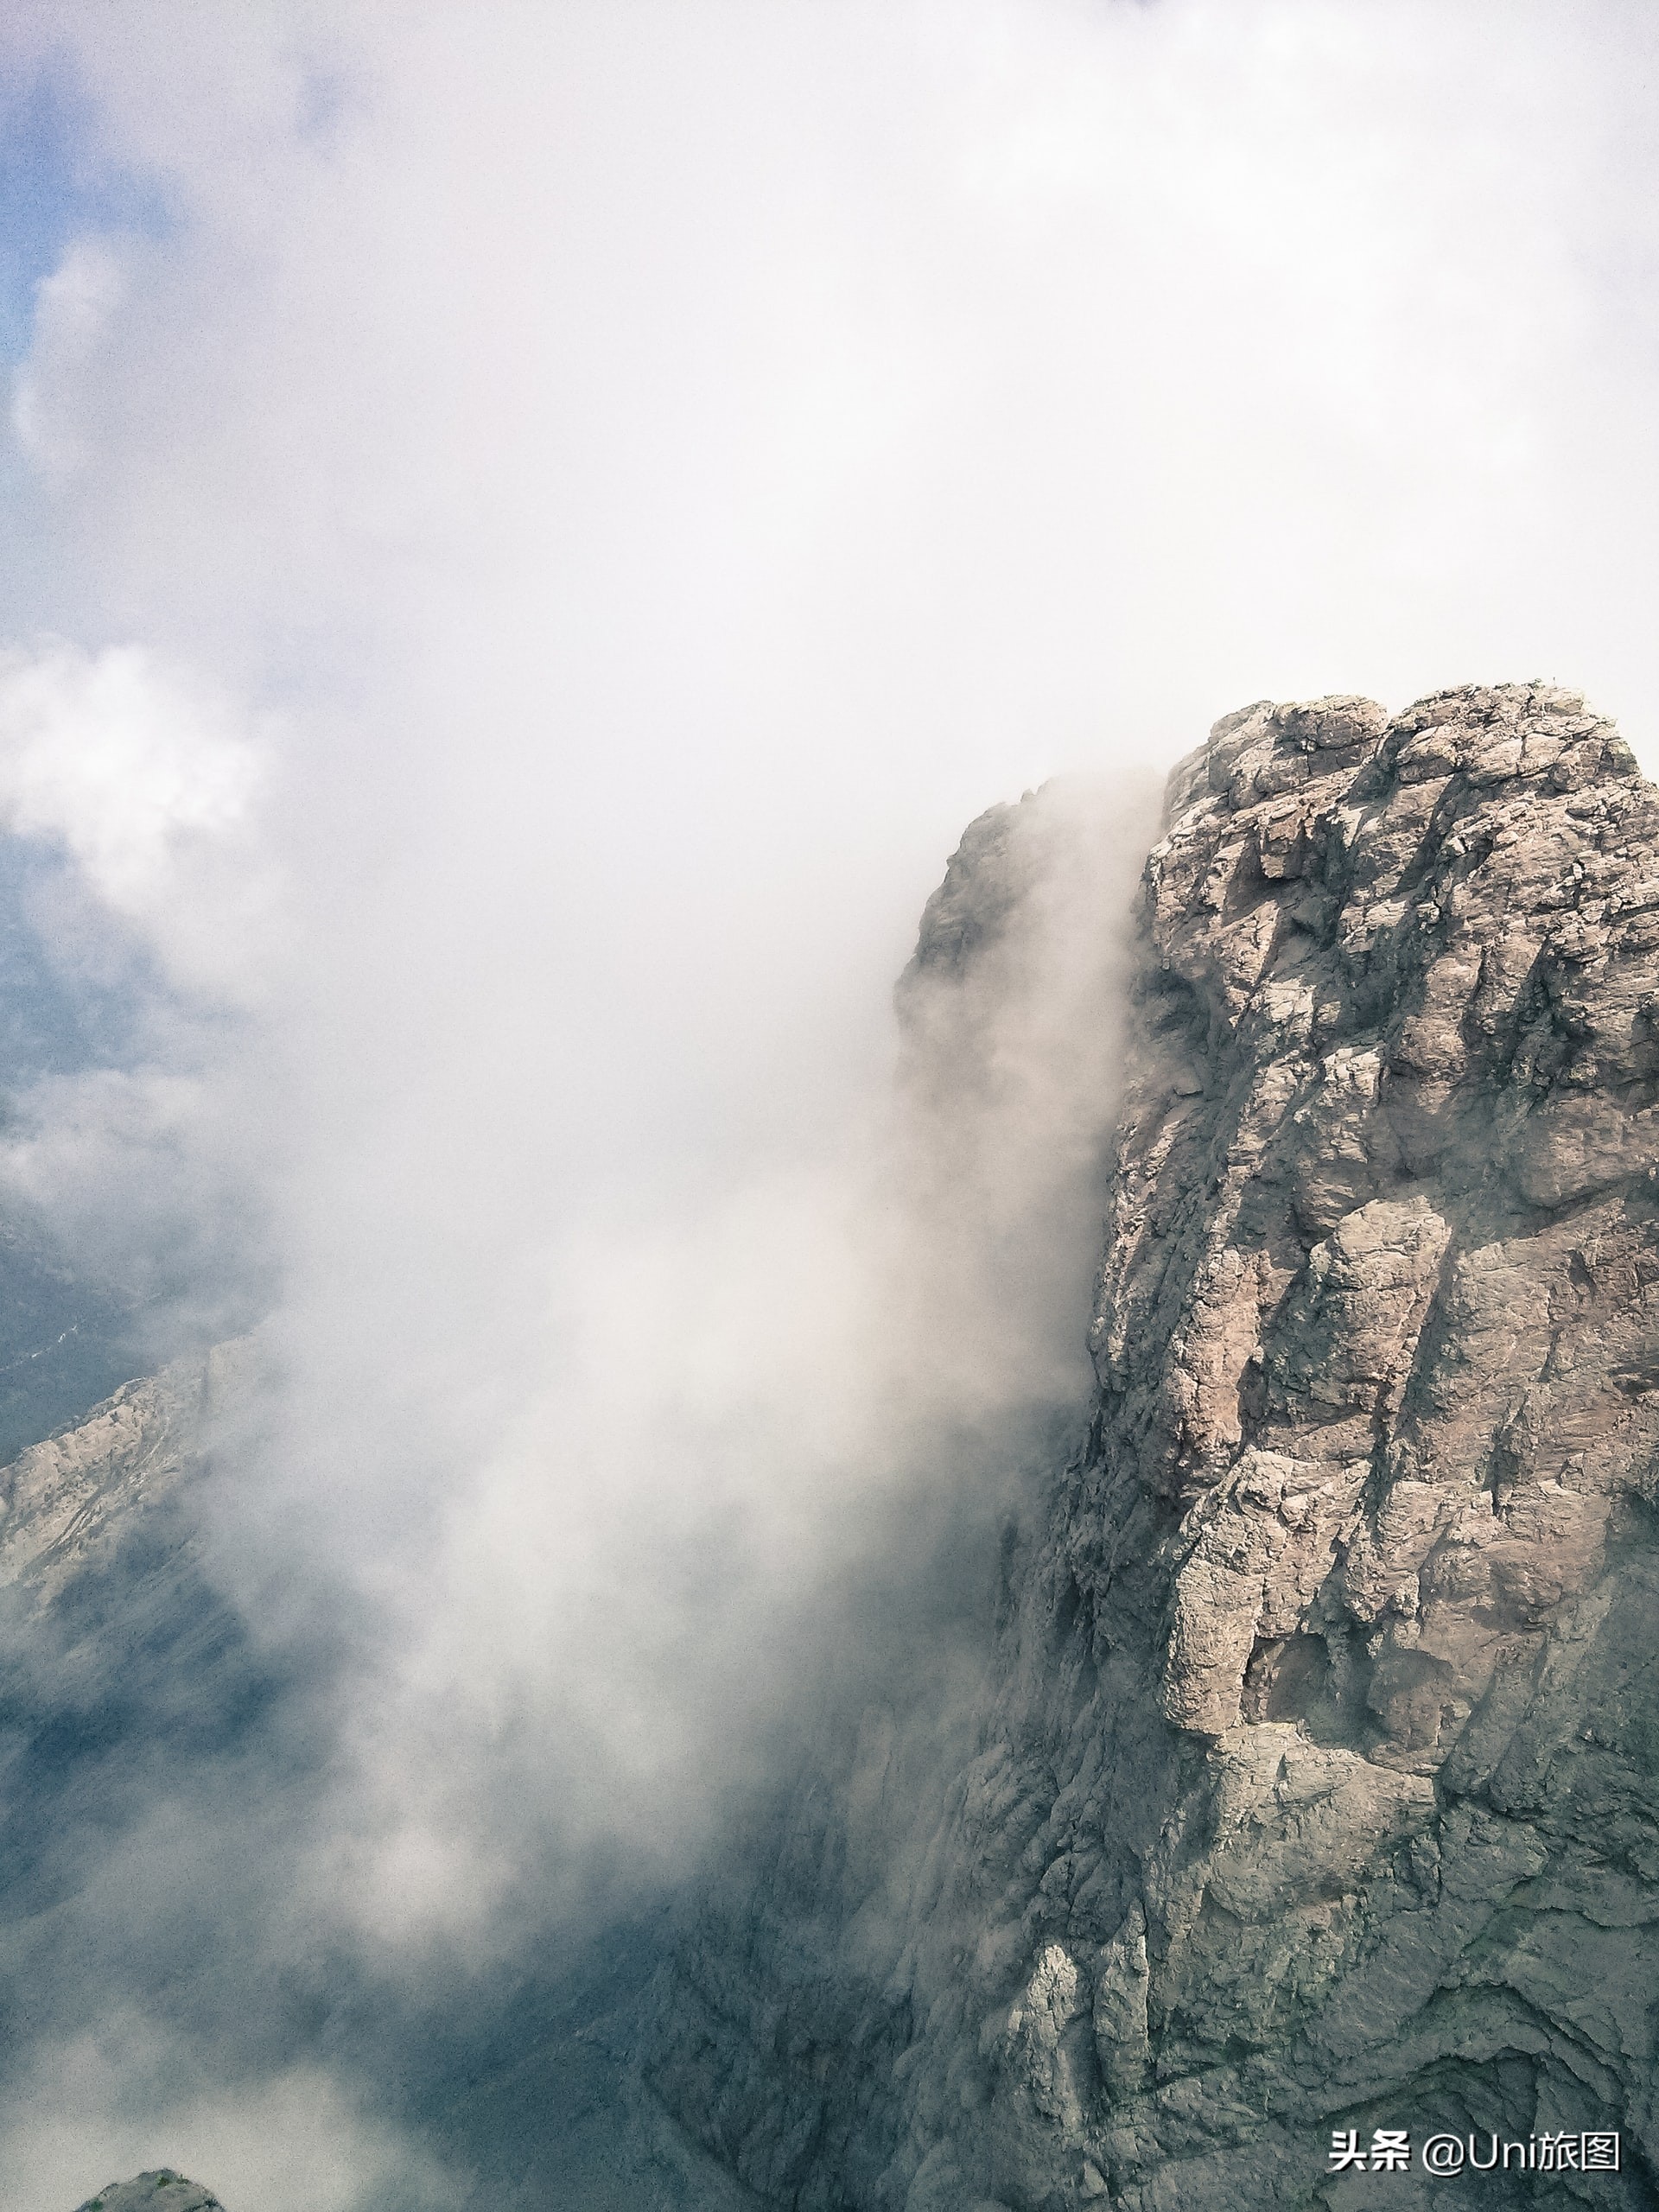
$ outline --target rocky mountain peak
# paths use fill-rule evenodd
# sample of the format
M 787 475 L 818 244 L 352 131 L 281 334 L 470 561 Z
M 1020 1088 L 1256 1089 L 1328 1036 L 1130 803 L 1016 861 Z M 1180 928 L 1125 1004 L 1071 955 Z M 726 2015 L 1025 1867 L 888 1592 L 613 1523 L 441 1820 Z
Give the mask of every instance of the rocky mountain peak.
M 1659 1910 L 1659 1716 L 1649 1656 L 1659 1635 L 1659 798 L 1611 727 L 1574 695 L 1539 684 L 1452 690 L 1396 715 L 1352 696 L 1242 709 L 1177 770 L 1144 882 L 1129 1071 L 1090 1339 L 1100 1385 L 1086 1446 L 1053 1482 L 1045 1523 L 1011 1547 L 976 1751 L 922 1791 L 817 1772 L 782 1820 L 780 1853 L 701 1916 L 680 1949 L 650 2070 L 659 2094 L 766 2202 L 804 2207 L 1201 2208 L 1336 2203 L 1325 2157 L 1333 2129 L 1621 2134 L 1625 2164 L 1595 2201 L 1645 2203 L 1652 2139 L 1649 2006 Z M 975 942 L 974 856 L 964 848 L 937 911 L 959 959 Z M 1578 2183 L 1538 2176 L 1537 2202 L 1578 2202 Z M 926 1729 L 899 1701 L 873 1744 Z M 813 1888 L 804 1866 L 869 1870 Z M 1439 2183 L 1438 2205 L 1481 2182 Z
M 1102 1258 L 1086 1325 L 1096 1384 L 1079 1443 L 1002 1542 L 976 1694 L 922 1666 L 831 1726 L 710 1879 L 687 1897 L 642 2001 L 605 1982 L 603 2023 L 516 2060 L 479 2109 L 518 2109 L 543 2066 L 548 2103 L 582 2106 L 582 2202 L 845 2212 L 1250 2212 L 1366 2202 L 1372 2145 L 1402 2208 L 1649 2206 L 1659 2193 L 1654 1993 L 1659 1964 L 1659 798 L 1611 727 L 1574 695 L 1535 683 L 1440 692 L 1397 715 L 1354 696 L 1242 709 L 1176 770 L 1134 923 L 1126 1053 L 1114 814 L 1046 789 L 973 824 L 931 906 L 899 995 L 934 1204 L 992 1222 L 991 1249 L 1041 1200 L 1039 1244 L 1097 1192 L 1099 1133 L 1116 1113 Z M 65 1606 L 181 1492 L 238 1363 L 226 1351 L 132 1386 L 0 1471 L 0 1579 L 34 1609 Z M 107 2190 L 82 2212 L 212 2212 L 212 2195 L 164 2171 Z M 627 2076 L 608 2107 L 570 2058 L 601 2046 Z M 1465 2146 L 1437 2178 L 1420 2164 L 1430 2137 Z
M 224 2212 L 219 2201 L 212 2192 L 168 2168 L 146 2171 L 124 2183 L 111 2183 L 79 2209 L 79 2212 Z

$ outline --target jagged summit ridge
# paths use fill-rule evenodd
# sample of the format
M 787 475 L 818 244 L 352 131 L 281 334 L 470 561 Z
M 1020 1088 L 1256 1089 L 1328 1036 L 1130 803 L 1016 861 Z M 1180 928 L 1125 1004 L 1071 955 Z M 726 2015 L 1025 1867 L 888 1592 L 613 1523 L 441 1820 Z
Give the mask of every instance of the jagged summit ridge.
M 651 2075 L 663 2097 L 768 2202 L 797 2207 L 1226 2208 L 1347 2202 L 1325 2167 L 1332 2128 L 1623 2132 L 1619 2175 L 1529 2175 L 1529 2202 L 1649 2202 L 1656 2139 L 1650 2010 L 1659 1913 L 1659 1712 L 1649 1657 L 1659 1638 L 1659 799 L 1610 725 L 1574 695 L 1535 683 L 1439 693 L 1397 716 L 1354 697 L 1242 709 L 1179 770 L 1145 881 L 1131 1072 L 1090 1338 L 1101 1384 L 1086 1449 L 1055 1478 L 1046 1518 L 1008 1557 L 999 1649 L 973 1754 L 919 1790 L 906 1754 L 926 1715 L 869 1715 L 850 1775 L 808 1775 L 770 1853 L 692 1918 L 659 2004 Z M 1435 2183 L 1436 2205 L 1498 2202 L 1490 2177 Z M 971 867 L 951 887 L 954 940 L 973 957 Z M 982 898 L 997 912 L 1015 876 L 994 859 Z M 1389 2182 L 1402 2203 L 1428 2202 L 1416 2173 Z

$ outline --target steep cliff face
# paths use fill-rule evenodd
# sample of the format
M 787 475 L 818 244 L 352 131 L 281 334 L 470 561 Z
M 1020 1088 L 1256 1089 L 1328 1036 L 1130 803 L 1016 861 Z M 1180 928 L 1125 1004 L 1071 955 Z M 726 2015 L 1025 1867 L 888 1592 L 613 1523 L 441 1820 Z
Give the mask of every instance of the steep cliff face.
M 925 1709 L 871 1710 L 845 1757 L 805 1777 L 766 1846 L 691 1916 L 658 1990 L 646 2072 L 658 2095 L 769 2203 L 805 2208 L 1122 2205 L 1138 2212 L 1353 2202 L 1379 2187 L 1397 2204 L 1654 2202 L 1659 1824 L 1659 799 L 1611 728 L 1572 696 L 1535 686 L 1449 692 L 1394 717 L 1357 698 L 1249 709 L 1227 718 L 1173 780 L 1166 833 L 1147 863 L 1130 1077 L 1090 1340 L 1100 1384 L 1086 1443 L 1005 1557 L 997 1655 L 970 1743 L 941 1751 Z M 1618 2173 L 1331 2175 L 1332 2130 L 1530 2135 L 1619 2129 Z M 976 904 L 966 862 L 951 891 L 965 958 L 1007 902 L 994 868 Z

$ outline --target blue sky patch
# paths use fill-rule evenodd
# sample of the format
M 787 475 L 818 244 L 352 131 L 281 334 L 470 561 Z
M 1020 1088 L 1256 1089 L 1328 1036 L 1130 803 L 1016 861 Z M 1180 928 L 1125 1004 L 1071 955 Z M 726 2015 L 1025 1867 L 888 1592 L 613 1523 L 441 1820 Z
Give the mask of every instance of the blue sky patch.
M 157 184 L 99 156 L 90 105 L 60 72 L 45 70 L 26 77 L 0 76 L 0 363 L 15 364 L 27 353 L 32 334 L 36 287 L 59 264 L 71 238 L 88 232 L 162 235 L 169 226 L 168 210 Z

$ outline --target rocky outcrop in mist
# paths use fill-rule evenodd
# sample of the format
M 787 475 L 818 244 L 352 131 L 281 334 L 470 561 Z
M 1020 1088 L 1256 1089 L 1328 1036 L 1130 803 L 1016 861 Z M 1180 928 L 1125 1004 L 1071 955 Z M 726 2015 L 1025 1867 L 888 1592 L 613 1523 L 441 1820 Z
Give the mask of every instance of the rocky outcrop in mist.
M 243 1348 L 237 1341 L 125 1384 L 79 1422 L 30 1446 L 0 1472 L 0 1586 L 18 1585 L 38 1603 L 49 1603 L 73 1580 L 111 1554 L 147 1510 L 169 1496 L 192 1471 L 200 1453 L 205 1427 L 238 1364 Z
M 79 2209 L 79 2212 L 225 2212 L 215 2195 L 169 2169 L 158 2169 L 142 2174 L 125 2183 L 110 2184 Z
M 1106 1239 L 1088 1332 L 1097 1383 L 1071 1452 L 1007 1528 L 976 1636 L 969 1590 L 888 1594 L 909 1630 L 861 1655 L 799 1769 L 673 1912 L 598 1931 L 580 1975 L 531 1964 L 479 1992 L 479 2021 L 383 2023 L 353 1982 L 296 1993 L 282 2032 L 359 2051 L 365 2090 L 449 2159 L 459 2205 L 847 2212 L 1255 2212 L 1255 2207 L 1649 2205 L 1656 2201 L 1659 1752 L 1659 799 L 1608 724 L 1560 691 L 1515 686 L 1441 694 L 1395 717 L 1357 698 L 1246 709 L 1173 778 L 1166 830 L 1145 870 L 1125 1070 L 1106 1031 L 1122 963 L 1116 934 L 1039 992 L 1055 945 L 1117 925 L 1077 873 L 1101 823 L 1043 794 L 975 824 L 931 903 L 900 997 L 931 1219 L 972 1218 L 926 1248 L 979 1268 L 1041 1204 L 1039 1245 L 1092 1191 L 1103 1126 L 1116 1116 Z M 234 1344 L 122 1389 L 0 1470 L 0 1573 L 10 1785 L 0 1834 L 11 1982 L 47 1990 L 110 1826 L 150 1802 L 154 1770 L 238 1761 L 281 1722 L 280 1684 L 199 1570 L 188 1498 L 251 1357 Z M 1066 1291 L 1068 1261 L 1009 1300 L 1007 1355 L 1040 1366 L 1028 1406 L 1001 1372 L 984 1398 L 1029 1438 L 1071 1371 L 1027 1343 Z M 1427 2177 L 1415 2153 L 1434 2132 L 1532 2146 L 1533 2170 Z M 101 2212 L 217 2202 L 165 2170 L 104 2191 Z M 1332 2171 L 1332 2133 L 1365 2155 L 1376 2130 L 1408 2133 L 1408 2171 Z M 1619 2133 L 1618 2171 L 1555 2170 L 1586 2130 Z M 168 2002 L 193 2021 L 208 1981 L 181 1977 Z
M 1659 1845 L 1659 800 L 1610 726 L 1568 693 L 1519 685 L 1440 694 L 1396 716 L 1354 697 L 1235 713 L 1173 778 L 1166 833 L 1147 866 L 1129 1075 L 1090 1338 L 1099 1384 L 1085 1441 L 1003 1551 L 995 1660 L 975 1713 L 944 1719 L 901 1694 L 868 1708 L 843 1753 L 818 1758 L 747 1855 L 690 1909 L 653 1995 L 644 2070 L 658 2097 L 766 2204 L 815 2212 L 1044 2212 L 1092 2203 L 1150 2212 L 1351 2203 L 1380 2187 L 1397 2206 L 1653 2202 Z M 1513 2139 L 1618 2129 L 1619 2172 L 1332 2174 L 1332 2131 Z M 1011 905 L 1007 838 L 972 833 L 923 934 L 948 925 L 952 960 L 982 958 Z

